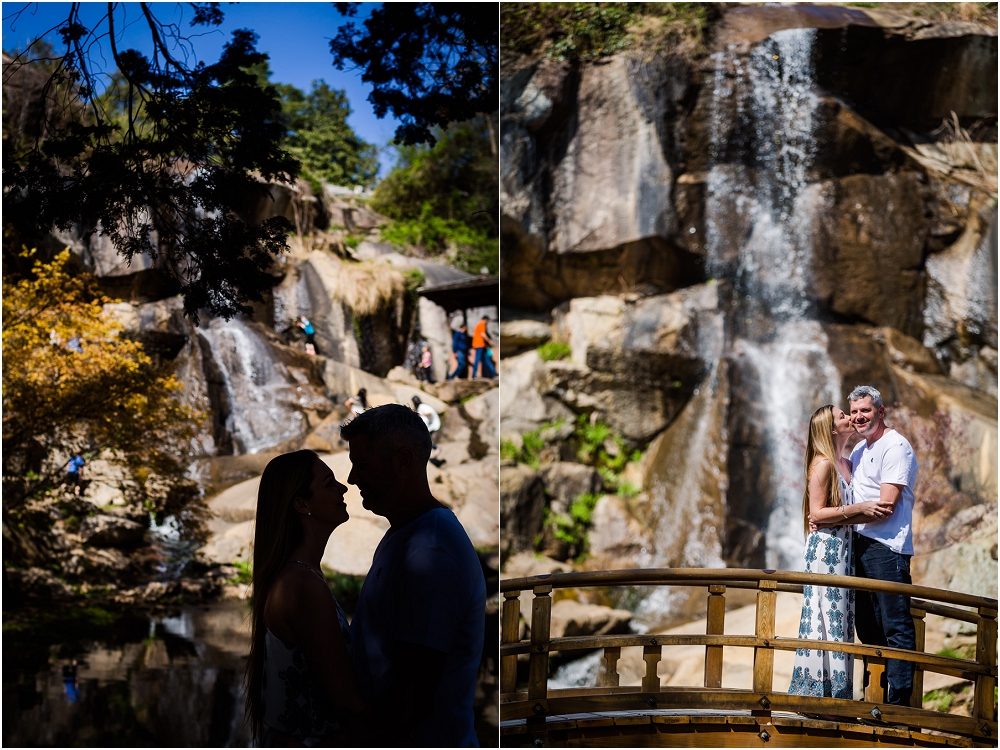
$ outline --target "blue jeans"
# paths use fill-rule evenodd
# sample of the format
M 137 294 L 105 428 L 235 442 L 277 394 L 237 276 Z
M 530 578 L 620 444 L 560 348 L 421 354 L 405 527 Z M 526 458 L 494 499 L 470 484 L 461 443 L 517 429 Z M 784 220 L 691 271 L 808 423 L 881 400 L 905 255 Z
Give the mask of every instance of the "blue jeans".
M 486 358 L 486 347 L 474 348 L 475 354 L 475 358 L 472 371 L 472 378 L 481 377 L 487 377 L 487 370 L 488 364 Z M 482 365 L 482 372 L 480 372 L 480 365 Z
M 467 363 L 467 353 L 464 351 L 456 351 L 455 354 L 457 361 L 455 371 L 447 375 L 447 379 L 450 380 L 459 377 L 464 378 L 466 377 Z
M 857 591 L 855 619 L 857 635 L 864 644 L 915 650 L 915 630 L 910 610 L 910 597 L 872 592 Z M 895 553 L 883 544 L 855 532 L 854 543 L 855 576 L 910 585 L 910 556 Z M 888 687 L 886 700 L 888 704 L 908 706 L 912 695 L 914 667 L 912 662 L 889 659 L 886 664 Z

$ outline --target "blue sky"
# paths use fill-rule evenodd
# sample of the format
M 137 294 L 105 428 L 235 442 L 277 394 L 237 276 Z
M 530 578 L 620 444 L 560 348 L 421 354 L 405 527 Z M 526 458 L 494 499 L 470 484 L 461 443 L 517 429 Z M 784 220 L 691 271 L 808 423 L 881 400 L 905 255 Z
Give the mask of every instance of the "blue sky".
M 329 2 L 261 2 L 221 3 L 225 19 L 220 27 L 189 27 L 192 12 L 187 3 L 153 3 L 158 17 L 163 22 L 175 21 L 186 34 L 191 34 L 192 49 L 196 59 L 210 63 L 216 61 L 234 29 L 250 28 L 259 35 L 258 49 L 269 54 L 273 82 L 291 84 L 308 92 L 312 80 L 323 79 L 334 88 L 345 90 L 353 112 L 348 120 L 359 137 L 380 147 L 381 176 L 385 176 L 395 157 L 394 149 L 386 147 L 399 123 L 389 115 L 379 121 L 367 100 L 371 88 L 362 82 L 358 72 L 335 70 L 328 45 L 344 19 Z M 37 36 L 58 25 L 67 16 L 70 3 L 54 2 L 33 3 L 3 2 L 3 46 L 5 50 L 24 46 Z M 147 52 L 150 47 L 148 31 L 137 4 L 124 3 L 125 25 L 119 32 L 118 50 L 131 47 Z M 86 25 L 95 23 L 106 11 L 107 3 L 84 2 L 80 19 Z M 362 5 L 354 22 L 358 24 L 376 4 Z M 59 35 L 54 31 L 46 37 L 58 50 L 62 49 Z M 15 19 L 14 14 L 23 7 L 27 9 Z M 122 23 L 116 14 L 116 25 Z M 104 56 L 110 61 L 110 52 Z

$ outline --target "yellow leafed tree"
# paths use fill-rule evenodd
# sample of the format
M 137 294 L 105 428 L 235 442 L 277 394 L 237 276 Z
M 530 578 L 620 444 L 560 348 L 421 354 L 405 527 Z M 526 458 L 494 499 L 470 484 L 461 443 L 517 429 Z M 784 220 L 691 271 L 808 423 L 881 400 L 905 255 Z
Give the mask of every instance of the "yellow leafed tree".
M 3 528 L 6 554 L 27 561 L 48 549 L 44 539 L 53 515 L 47 508 L 67 500 L 67 493 L 60 488 L 68 459 L 76 454 L 109 460 L 124 470 L 121 488 L 128 503 L 162 516 L 174 515 L 191 535 L 201 535 L 203 511 L 195 484 L 185 478 L 186 458 L 198 417 L 175 398 L 182 385 L 170 374 L 154 367 L 139 342 L 122 336 L 121 327 L 101 306 L 112 301 L 98 294 L 92 277 L 69 273 L 71 258 L 68 249 L 48 263 L 35 262 L 31 277 L 3 284 L 3 429 Z

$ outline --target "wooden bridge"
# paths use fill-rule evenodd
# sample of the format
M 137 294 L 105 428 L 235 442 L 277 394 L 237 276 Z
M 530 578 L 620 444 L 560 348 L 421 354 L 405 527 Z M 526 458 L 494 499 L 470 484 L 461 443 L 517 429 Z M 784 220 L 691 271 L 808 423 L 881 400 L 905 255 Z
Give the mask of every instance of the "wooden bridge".
M 861 578 L 781 571 L 728 569 L 640 569 L 557 574 L 502 580 L 499 586 L 505 597 L 502 614 L 500 682 L 501 746 L 621 746 L 728 747 L 932 746 L 997 747 L 996 683 L 997 675 L 997 600 L 959 593 Z M 707 625 L 705 635 L 642 634 L 549 638 L 553 589 L 610 586 L 670 586 L 699 587 L 707 590 Z M 916 651 L 775 636 L 776 592 L 801 593 L 805 584 L 910 595 L 917 638 Z M 775 650 L 792 651 L 803 647 L 850 653 L 862 658 L 867 679 L 863 701 L 790 695 L 772 689 Z M 597 688 L 548 689 L 549 655 L 554 652 L 604 649 Z M 976 625 L 976 660 L 948 657 L 924 652 L 925 615 L 931 614 Z M 972 716 L 952 715 L 922 708 L 924 672 L 948 674 L 975 683 Z M 682 645 L 705 646 L 704 685 L 685 687 L 663 687 L 656 670 L 664 649 Z M 725 597 L 728 589 L 756 589 L 756 619 L 754 635 L 725 635 Z M 885 664 L 890 657 L 915 663 L 913 699 L 910 706 L 886 705 Z M 752 689 L 723 688 L 723 647 L 754 648 Z M 623 648 L 641 648 L 646 671 L 641 686 L 620 686 L 617 665 Z M 519 641 L 520 592 L 533 591 L 530 640 Z M 528 685 L 517 685 L 517 655 L 529 654 Z

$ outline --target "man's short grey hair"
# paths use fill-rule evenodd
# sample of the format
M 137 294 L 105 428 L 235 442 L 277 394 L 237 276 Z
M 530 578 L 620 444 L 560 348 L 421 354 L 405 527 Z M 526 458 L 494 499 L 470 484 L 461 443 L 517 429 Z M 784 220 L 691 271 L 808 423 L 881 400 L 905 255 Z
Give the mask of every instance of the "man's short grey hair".
M 410 448 L 419 462 L 426 463 L 432 451 L 432 442 L 426 425 L 420 416 L 411 408 L 398 404 L 388 404 L 367 410 L 342 426 L 340 432 L 343 439 L 349 442 L 356 437 L 365 436 L 369 437 L 373 444 L 391 450 L 403 447 Z
M 878 390 L 871 386 L 865 385 L 859 385 L 851 392 L 848 398 L 849 403 L 863 399 L 867 397 L 871 399 L 873 406 L 877 409 L 883 406 L 882 396 Z

